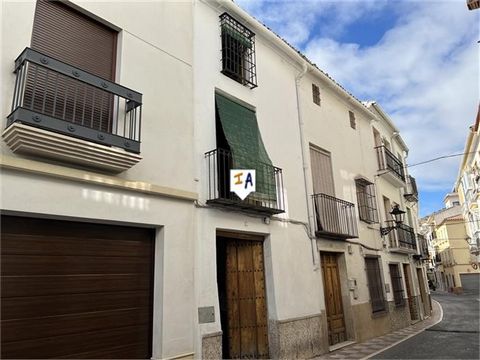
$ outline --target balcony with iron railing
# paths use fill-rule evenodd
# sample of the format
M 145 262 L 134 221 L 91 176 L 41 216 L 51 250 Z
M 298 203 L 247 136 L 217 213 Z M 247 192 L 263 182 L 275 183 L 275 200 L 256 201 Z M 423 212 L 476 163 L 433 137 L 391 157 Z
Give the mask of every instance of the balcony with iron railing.
M 333 239 L 341 239 L 358 238 L 357 220 L 355 214 L 355 204 L 322 193 L 312 195 L 315 214 L 315 232 L 317 237 Z
M 377 155 L 378 165 L 378 169 L 386 179 L 396 186 L 401 187 L 406 185 L 406 181 L 405 172 L 404 166 L 401 160 L 396 157 L 390 150 L 383 145 L 375 147 Z
M 3 136 L 6 142 L 14 152 L 24 152 L 39 156 L 46 156 L 61 160 L 118 172 L 127 169 L 139 161 L 142 108 L 142 94 L 118 84 L 102 78 L 26 47 L 15 62 L 16 79 L 13 94 L 12 107 Z
M 235 169 L 239 169 L 234 165 L 239 158 L 233 156 L 231 151 L 219 148 L 210 151 L 205 154 L 208 186 L 207 193 L 207 204 L 226 209 L 268 216 L 285 212 L 282 169 L 253 159 L 248 159 L 241 163 L 248 163 L 250 169 L 256 169 L 256 190 L 242 201 L 235 193 L 230 191 L 230 170 Z
M 418 245 L 420 250 L 420 255 L 422 260 L 429 260 L 430 258 L 430 256 L 428 248 L 428 242 L 426 238 L 421 234 L 417 234 Z
M 418 189 L 417 187 L 415 178 L 410 175 L 408 175 L 406 179 L 407 183 L 406 190 L 404 194 L 404 197 L 407 201 L 412 202 L 418 202 Z
M 389 246 L 390 251 L 394 252 L 410 254 L 417 254 L 417 244 L 416 235 L 414 229 L 411 227 L 402 223 L 396 225 L 393 220 L 388 220 L 390 221 L 386 221 L 388 227 L 396 227 L 388 234 Z

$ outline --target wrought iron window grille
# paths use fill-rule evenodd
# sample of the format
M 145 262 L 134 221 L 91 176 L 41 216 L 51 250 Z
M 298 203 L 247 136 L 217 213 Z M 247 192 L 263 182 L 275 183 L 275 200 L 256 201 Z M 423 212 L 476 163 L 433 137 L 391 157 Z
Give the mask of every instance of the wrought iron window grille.
M 221 52 L 222 56 L 221 62 L 223 74 L 240 83 L 253 89 L 257 86 L 255 46 L 255 34 L 237 21 L 227 13 L 223 13 L 220 17 L 221 38 L 222 46 Z
M 318 86 L 314 84 L 312 84 L 312 95 L 313 101 L 316 105 L 320 106 L 321 102 L 320 95 L 320 90 Z
M 358 205 L 359 216 L 360 220 L 370 224 L 378 223 L 378 213 L 376 203 L 375 186 L 374 184 L 363 179 L 358 179 L 355 181 L 356 185 L 356 189 Z

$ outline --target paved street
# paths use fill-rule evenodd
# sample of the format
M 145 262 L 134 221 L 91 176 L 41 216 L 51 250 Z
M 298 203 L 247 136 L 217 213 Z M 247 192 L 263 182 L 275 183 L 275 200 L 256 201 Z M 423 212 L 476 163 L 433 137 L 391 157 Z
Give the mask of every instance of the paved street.
M 375 359 L 477 359 L 480 357 L 479 350 L 479 331 L 480 303 L 478 294 L 471 294 L 455 295 L 443 292 L 433 292 L 433 299 L 437 300 L 441 305 L 443 309 L 443 320 L 436 325 L 387 350 L 371 358 Z

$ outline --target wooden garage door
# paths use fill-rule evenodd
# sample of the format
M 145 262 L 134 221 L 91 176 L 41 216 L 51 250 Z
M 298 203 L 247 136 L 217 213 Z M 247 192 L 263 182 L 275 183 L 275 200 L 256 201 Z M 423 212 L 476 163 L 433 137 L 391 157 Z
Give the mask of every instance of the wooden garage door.
M 70 222 L 2 216 L 1 237 L 1 358 L 151 358 L 153 260 L 153 239 L 151 230 Z

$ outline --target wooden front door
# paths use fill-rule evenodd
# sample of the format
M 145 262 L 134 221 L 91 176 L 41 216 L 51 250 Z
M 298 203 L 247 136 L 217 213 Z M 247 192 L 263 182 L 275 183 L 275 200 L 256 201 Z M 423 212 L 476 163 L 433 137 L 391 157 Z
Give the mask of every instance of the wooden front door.
M 408 299 L 410 314 L 412 320 L 416 320 L 417 318 L 411 290 L 411 285 L 410 268 L 408 264 L 403 264 L 404 274 L 405 278 L 406 288 Z
M 336 253 L 329 253 L 321 252 L 321 258 L 322 270 L 327 317 L 329 345 L 333 345 L 347 340 L 346 335 L 345 319 L 344 317 L 342 300 L 340 279 Z
M 217 249 L 218 279 L 221 319 L 223 334 L 223 358 L 269 358 L 268 344 L 267 311 L 265 285 L 265 278 L 263 256 L 263 241 L 256 241 L 217 237 Z
M 422 270 L 421 268 L 417 268 L 417 274 L 419 285 L 421 298 L 423 305 L 424 311 L 424 315 L 426 316 L 430 316 L 430 304 L 428 298 L 428 296 L 426 290 L 425 283 Z

